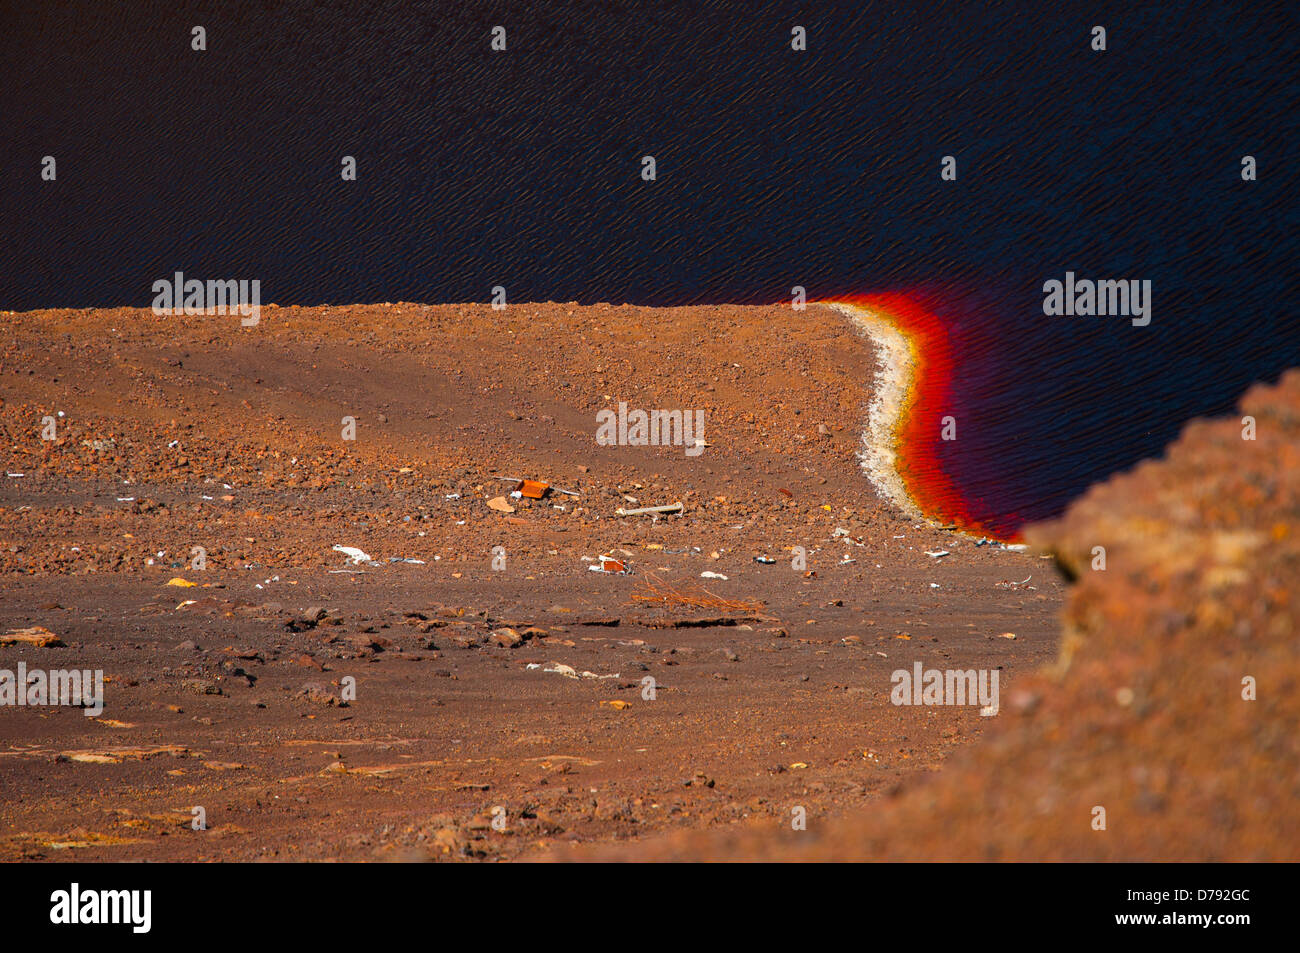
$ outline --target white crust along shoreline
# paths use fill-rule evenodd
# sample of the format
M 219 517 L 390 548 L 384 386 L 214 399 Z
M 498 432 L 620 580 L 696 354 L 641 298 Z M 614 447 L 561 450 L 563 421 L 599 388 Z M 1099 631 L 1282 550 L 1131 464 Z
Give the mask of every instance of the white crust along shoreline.
M 881 495 L 910 517 L 930 522 L 908 494 L 897 468 L 897 430 L 909 400 L 915 374 L 915 361 L 912 345 L 907 336 L 879 314 L 861 306 L 837 302 L 822 302 L 826 306 L 843 314 L 876 348 L 878 362 L 873 394 L 868 411 L 867 427 L 863 434 L 863 450 L 858 454 L 862 467 L 869 480 Z

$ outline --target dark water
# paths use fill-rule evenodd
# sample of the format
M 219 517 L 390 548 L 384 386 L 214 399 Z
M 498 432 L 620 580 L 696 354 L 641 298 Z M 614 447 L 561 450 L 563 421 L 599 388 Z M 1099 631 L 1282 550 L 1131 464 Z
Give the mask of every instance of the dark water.
M 1100 11 L 1097 4 L 945 5 L 666 5 L 633 12 L 612 4 L 372 4 L 222 5 L 138 2 L 126 4 L 7 4 L 0 27 L 0 309 L 149 304 L 152 281 L 180 270 L 193 277 L 260 279 L 264 303 L 484 300 L 501 284 L 513 301 L 770 302 L 802 284 L 812 298 L 890 290 L 922 292 L 950 327 L 959 360 L 951 396 L 960 438 L 939 448 L 942 463 L 982 513 L 1002 526 L 1053 513 L 1091 481 L 1158 451 L 1190 416 L 1227 411 L 1246 386 L 1300 363 L 1300 326 L 1296 314 L 1297 22 L 1294 5 L 1182 3 Z M 1152 324 L 1134 329 L 1124 317 L 1044 317 L 1041 286 L 1071 269 L 1082 277 L 1151 280 Z M 507 52 L 488 49 L 494 24 L 507 27 Z M 957 182 L 939 180 L 942 155 L 957 158 Z M 790 50 L 792 25 L 807 27 L 808 51 Z M 656 157 L 658 181 L 640 180 L 640 157 Z M 1091 27 L 1107 27 L 1107 52 L 1090 50 Z M 341 156 L 357 157 L 357 181 L 340 180 Z M 57 157 L 57 181 L 40 181 L 42 156 Z M 1241 181 L 1244 154 L 1257 158 L 1259 181 Z M 207 51 L 190 50 L 193 25 L 207 28 Z

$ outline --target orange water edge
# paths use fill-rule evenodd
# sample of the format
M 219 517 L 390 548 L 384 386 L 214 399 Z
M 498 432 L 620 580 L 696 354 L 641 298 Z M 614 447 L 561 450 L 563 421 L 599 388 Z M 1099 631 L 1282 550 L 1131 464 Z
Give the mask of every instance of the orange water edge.
M 915 371 L 895 428 L 896 467 L 908 496 L 926 517 L 942 524 L 951 524 L 967 534 L 1008 541 L 1019 539 L 1019 533 L 996 527 L 972 512 L 972 504 L 939 460 L 945 418 L 952 416 L 960 439 L 961 416 L 953 408 L 953 384 L 956 368 L 953 345 L 944 321 L 927 308 L 917 296 L 896 292 L 886 292 L 836 297 L 833 302 L 866 308 L 893 325 L 908 341 Z

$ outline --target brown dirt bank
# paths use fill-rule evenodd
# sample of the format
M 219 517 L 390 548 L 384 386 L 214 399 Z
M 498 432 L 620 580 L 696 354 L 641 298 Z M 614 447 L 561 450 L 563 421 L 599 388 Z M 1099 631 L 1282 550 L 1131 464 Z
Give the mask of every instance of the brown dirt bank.
M 795 804 L 817 820 L 869 803 L 907 776 L 936 769 L 994 722 L 971 707 L 899 708 L 889 703 L 890 672 L 910 664 L 1000 670 L 1004 693 L 1055 654 L 1062 585 L 1045 562 L 904 521 L 874 496 L 856 461 L 875 363 L 870 347 L 830 309 L 581 307 L 573 305 L 264 308 L 258 327 L 240 328 L 238 317 L 157 317 L 144 310 L 49 311 L 1 316 L 0 632 L 43 625 L 63 646 L 0 645 L 0 668 L 100 668 L 108 681 L 100 719 L 66 706 L 0 707 L 0 857 L 11 859 L 491 859 L 538 855 L 565 841 L 589 844 L 787 816 Z M 597 446 L 596 413 L 622 401 L 634 408 L 704 410 L 708 448 L 695 458 L 679 448 Z M 541 478 L 581 494 L 517 502 L 514 514 L 490 510 L 486 501 L 508 490 L 500 475 Z M 651 574 L 682 589 L 702 586 L 749 609 L 640 602 Z M 583 559 L 612 551 L 632 565 L 630 577 L 594 574 Z M 616 518 L 615 508 L 680 502 L 683 516 Z M 350 567 L 334 543 L 362 548 L 378 564 Z M 791 567 L 793 546 L 806 547 L 810 576 Z M 356 417 L 356 441 L 341 440 L 342 417 Z M 193 807 L 204 807 L 207 830 L 192 829 Z M 191 568 L 193 546 L 206 550 L 206 569 Z M 55 440 L 41 440 L 45 416 L 55 419 Z M 504 547 L 506 569 L 493 570 L 493 547 Z M 350 678 L 357 698 L 341 705 Z
M 1247 861 L 1300 858 L 1300 668 L 1296 592 L 1300 563 L 1300 371 L 1292 370 L 1275 387 L 1257 386 L 1241 402 L 1242 413 L 1256 418 L 1257 441 L 1243 440 L 1240 418 L 1193 422 L 1159 461 L 1150 461 L 1089 491 L 1061 520 L 1032 528 L 1028 539 L 1052 552 L 1076 582 L 1068 596 L 1060 657 L 1052 667 L 1017 682 L 995 724 L 933 777 L 909 779 L 887 800 L 844 817 L 811 820 L 805 833 L 784 825 L 736 827 L 721 835 L 683 834 L 596 855 L 624 859 Z M 1105 570 L 1093 569 L 1097 546 L 1105 547 Z M 1255 701 L 1242 697 L 1247 678 L 1257 684 Z M 1105 830 L 1096 829 L 1097 807 L 1105 810 Z

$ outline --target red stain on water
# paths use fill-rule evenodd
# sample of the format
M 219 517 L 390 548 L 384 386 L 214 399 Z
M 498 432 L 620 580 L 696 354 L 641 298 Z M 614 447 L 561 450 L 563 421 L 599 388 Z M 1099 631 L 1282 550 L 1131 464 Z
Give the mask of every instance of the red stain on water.
M 968 498 L 946 468 L 942 458 L 959 450 L 962 433 L 961 413 L 953 406 L 953 383 L 957 372 L 956 349 L 949 327 L 926 303 L 924 295 L 894 292 L 838 296 L 833 300 L 872 311 L 904 334 L 911 346 L 915 374 L 895 432 L 897 468 L 908 495 L 925 515 L 941 523 L 950 523 L 967 533 L 1003 540 L 1019 539 L 1018 521 L 1013 514 L 990 514 L 987 506 Z M 956 441 L 942 440 L 947 417 L 954 418 Z

